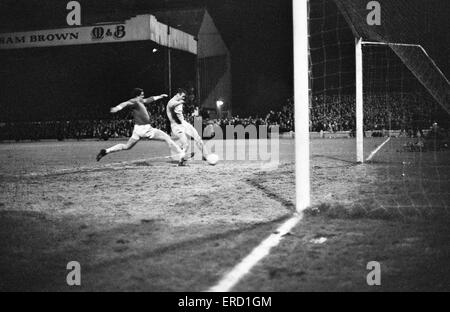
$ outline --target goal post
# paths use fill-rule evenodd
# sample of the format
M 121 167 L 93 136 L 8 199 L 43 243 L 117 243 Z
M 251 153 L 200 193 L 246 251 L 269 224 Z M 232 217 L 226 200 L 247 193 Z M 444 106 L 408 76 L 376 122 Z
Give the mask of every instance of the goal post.
M 363 147 L 364 133 L 364 129 L 363 122 L 364 124 L 363 109 L 363 71 L 363 65 L 362 42 L 362 38 L 357 38 L 355 41 L 355 58 L 356 84 L 355 82 L 356 90 L 356 157 L 358 163 L 364 163 L 364 151 Z
M 412 136 L 416 135 L 417 130 L 423 135 L 422 131 L 427 131 L 433 123 L 440 124 L 450 113 L 449 101 L 450 83 L 446 76 L 421 44 L 380 41 L 368 41 L 358 38 L 355 45 L 356 124 L 357 161 L 360 163 L 364 162 L 363 154 L 364 126 L 370 127 L 366 130 L 375 130 L 369 126 L 380 122 L 383 126 L 382 135 L 400 134 L 404 131 L 413 131 Z M 380 110 L 387 110 L 385 117 Z M 367 117 L 363 114 L 372 111 Z M 374 115 L 374 109 L 378 111 Z
M 421 84 L 422 84 L 441 106 L 446 111 L 450 114 L 450 108 L 449 104 L 450 96 L 450 82 L 441 69 L 431 57 L 423 46 L 419 44 L 388 42 L 366 41 L 361 41 L 362 45 L 386 46 L 392 49 L 399 58 L 407 51 L 409 51 L 409 58 L 423 58 L 422 63 L 426 63 L 426 70 L 422 74 L 407 62 L 402 59 L 406 66 Z M 428 79 L 427 75 L 436 77 L 433 79 Z
M 443 109 L 450 113 L 450 107 L 448 107 L 450 84 L 449 80 L 423 47 L 419 44 L 369 41 L 365 41 L 361 38 L 355 39 L 355 69 L 356 73 L 355 78 L 356 94 L 356 147 L 357 163 L 364 163 L 364 152 L 363 148 L 364 132 L 364 106 L 368 103 L 363 103 L 366 99 L 364 93 L 366 83 L 364 80 L 365 73 L 364 72 L 365 65 L 363 64 L 364 54 L 364 47 L 380 47 L 391 50 L 392 52 L 411 74 L 427 91 Z M 417 60 L 413 63 L 421 63 L 414 66 L 409 63 L 411 58 L 423 59 L 420 61 Z M 407 55 L 406 62 L 401 56 Z M 425 66 L 426 70 L 420 68 Z M 404 75 L 402 72 L 398 75 Z
M 301 212 L 310 205 L 310 176 L 309 121 L 309 50 L 308 19 L 308 0 L 292 0 L 293 10 L 294 61 L 294 99 L 295 111 L 294 115 L 295 123 L 295 158 L 296 208 L 297 212 Z
M 356 147 L 348 148 L 347 161 L 362 163 L 372 158 L 372 153 L 366 160 L 364 147 L 375 146 L 364 141 L 366 135 L 374 138 L 381 143 L 375 151 L 384 144 L 377 137 L 396 135 L 409 135 L 419 128 L 429 128 L 437 119 L 437 124 L 446 122 L 450 128 L 450 119 L 442 119 L 450 114 L 450 84 L 444 73 L 437 65 L 442 59 L 442 55 L 439 51 L 428 54 L 424 47 L 430 48 L 425 39 L 408 36 L 392 36 L 391 40 L 368 32 L 367 26 L 355 12 L 345 10 L 344 1 L 338 0 L 292 0 L 294 49 L 294 83 L 296 166 L 296 200 L 297 210 L 301 211 L 310 205 L 310 156 L 309 131 L 320 133 L 320 136 L 347 133 L 348 137 L 355 138 Z
M 310 121 L 311 131 L 317 133 L 319 137 L 347 137 L 352 139 L 351 146 L 346 147 L 346 161 L 365 163 L 373 157 L 368 149 L 377 148 L 386 141 L 380 137 L 391 136 L 410 136 L 419 126 L 426 131 L 432 124 L 445 125 L 450 124 L 450 118 L 445 119 L 450 113 L 450 84 L 445 76 L 448 65 L 444 48 L 436 49 L 436 38 L 428 38 L 433 34 L 414 31 L 416 25 L 396 25 L 395 14 L 388 20 L 386 13 L 383 27 L 375 28 L 367 24 L 364 1 L 360 0 L 349 1 L 343 0 L 309 0 L 308 7 L 309 60 L 310 72 Z M 387 147 L 400 141 L 393 140 Z M 390 3 L 384 7 L 398 6 Z M 332 155 L 334 151 L 323 152 Z M 366 139 L 375 138 L 372 142 Z

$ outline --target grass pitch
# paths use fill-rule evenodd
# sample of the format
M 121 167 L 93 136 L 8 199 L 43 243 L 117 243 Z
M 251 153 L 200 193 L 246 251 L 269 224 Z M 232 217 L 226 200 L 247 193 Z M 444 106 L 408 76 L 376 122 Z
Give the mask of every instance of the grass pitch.
M 0 144 L 0 290 L 109 291 L 202 291 L 207 290 L 295 211 L 294 164 L 294 140 L 280 140 L 280 164 L 278 168 L 266 168 L 256 161 L 222 161 L 216 166 L 208 166 L 205 162 L 191 161 L 188 167 L 180 167 L 158 156 L 166 156 L 166 147 L 161 142 L 141 142 L 131 151 L 109 155 L 97 163 L 94 158 L 98 150 L 114 143 L 99 141 Z M 403 139 L 392 139 L 368 164 L 358 165 L 354 162 L 355 141 L 350 139 L 318 139 L 311 141 L 312 207 L 305 211 L 305 217 L 277 247 L 235 287 L 235 291 L 317 291 L 450 290 L 449 250 L 450 158 L 449 152 L 407 152 L 402 150 Z M 69 288 L 66 283 L 66 264 L 71 261 L 81 262 L 82 286 Z M 382 286 L 370 287 L 366 282 L 368 261 L 380 261 L 382 273 Z M 382 138 L 365 140 L 367 155 L 383 142 Z M 321 238 L 323 243 L 314 243 Z

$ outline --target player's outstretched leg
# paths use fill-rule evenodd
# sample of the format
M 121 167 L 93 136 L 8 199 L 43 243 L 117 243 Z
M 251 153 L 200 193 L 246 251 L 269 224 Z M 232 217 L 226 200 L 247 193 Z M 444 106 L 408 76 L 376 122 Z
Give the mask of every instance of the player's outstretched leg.
M 179 146 L 171 139 L 169 135 L 162 131 L 158 129 L 155 129 L 153 139 L 165 141 L 169 147 L 169 149 L 171 149 L 175 150 L 177 154 L 180 158 L 179 163 L 180 166 L 184 166 L 186 161 L 186 154 L 184 149 L 183 149 Z
M 105 156 L 106 156 L 107 152 L 106 154 L 106 149 L 101 149 L 99 153 L 97 154 L 96 159 L 98 161 Z
M 186 155 L 189 146 L 189 142 L 187 136 L 186 136 L 184 127 L 181 126 L 183 125 L 177 124 L 175 125 L 171 125 L 171 128 L 173 135 L 177 137 L 179 142 L 179 144 L 177 144 Z M 189 157 L 193 157 L 193 154 L 192 156 Z
M 97 155 L 96 160 L 98 161 L 108 154 L 124 150 L 128 150 L 132 148 L 139 140 L 133 139 L 135 138 L 130 138 L 128 142 L 125 144 L 118 144 L 111 147 L 107 149 L 102 149 Z
M 203 160 L 206 160 L 206 158 L 209 153 L 202 139 L 195 128 L 190 124 L 189 123 L 185 123 L 184 125 L 186 130 L 186 134 L 193 139 L 197 146 L 202 152 L 202 156 Z

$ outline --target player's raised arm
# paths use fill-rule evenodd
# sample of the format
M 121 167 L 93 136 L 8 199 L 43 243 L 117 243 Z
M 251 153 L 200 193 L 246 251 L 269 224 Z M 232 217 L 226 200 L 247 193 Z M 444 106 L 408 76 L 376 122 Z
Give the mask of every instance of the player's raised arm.
M 144 99 L 144 103 L 147 104 L 148 104 L 155 101 L 159 100 L 168 96 L 167 94 L 163 94 L 156 96 L 152 96 L 148 98 Z
M 133 105 L 133 102 L 131 101 L 125 101 L 127 102 L 123 102 L 116 106 L 111 108 L 110 111 L 112 113 L 116 113 L 120 111 L 126 107 Z

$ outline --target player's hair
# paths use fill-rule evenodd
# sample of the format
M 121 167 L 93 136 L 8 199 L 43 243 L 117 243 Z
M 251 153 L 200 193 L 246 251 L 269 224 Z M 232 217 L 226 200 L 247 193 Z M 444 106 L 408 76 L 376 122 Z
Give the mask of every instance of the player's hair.
M 177 90 L 177 94 L 183 94 L 181 93 L 187 94 L 187 91 L 186 90 L 182 88 L 178 88 Z
M 134 98 L 138 96 L 140 96 L 143 91 L 143 89 L 139 88 L 134 88 L 131 93 L 131 97 Z

